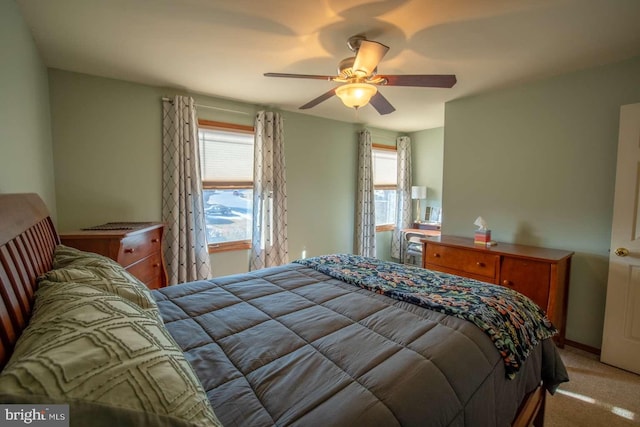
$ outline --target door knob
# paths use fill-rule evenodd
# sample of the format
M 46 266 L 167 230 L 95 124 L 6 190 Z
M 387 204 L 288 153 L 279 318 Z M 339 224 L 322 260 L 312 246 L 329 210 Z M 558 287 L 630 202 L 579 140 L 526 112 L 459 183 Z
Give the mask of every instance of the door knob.
M 615 255 L 616 255 L 620 257 L 624 257 L 629 255 L 629 250 L 626 248 L 618 248 L 614 251 Z

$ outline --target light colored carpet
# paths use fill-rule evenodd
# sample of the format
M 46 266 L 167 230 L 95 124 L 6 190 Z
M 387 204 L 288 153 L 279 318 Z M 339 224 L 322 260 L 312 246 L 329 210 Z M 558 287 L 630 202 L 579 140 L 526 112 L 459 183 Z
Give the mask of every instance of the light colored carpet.
M 547 395 L 545 417 L 545 427 L 601 426 L 609 427 L 626 426 L 640 426 L 640 376 L 599 362 L 597 356 L 571 347 L 566 346 L 560 351 L 563 360 L 569 372 L 570 382 L 562 384 L 554 396 Z

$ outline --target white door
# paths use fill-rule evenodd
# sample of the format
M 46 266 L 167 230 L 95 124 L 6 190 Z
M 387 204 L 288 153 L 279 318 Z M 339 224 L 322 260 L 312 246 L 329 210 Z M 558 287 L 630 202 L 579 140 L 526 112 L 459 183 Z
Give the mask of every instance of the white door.
M 640 374 L 640 104 L 621 106 L 616 177 L 608 281 L 601 361 Z

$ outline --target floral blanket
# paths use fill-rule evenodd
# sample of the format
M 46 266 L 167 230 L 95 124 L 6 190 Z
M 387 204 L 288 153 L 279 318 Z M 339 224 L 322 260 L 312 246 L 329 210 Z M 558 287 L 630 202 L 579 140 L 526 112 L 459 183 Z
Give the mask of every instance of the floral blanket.
M 298 260 L 294 262 L 314 269 L 342 281 L 395 299 L 412 303 L 436 311 L 470 321 L 486 333 L 491 339 L 503 358 L 507 376 L 513 379 L 532 349 L 541 341 L 554 335 L 557 331 L 540 308 L 528 298 L 511 289 L 457 276 L 355 255 L 337 254 Z

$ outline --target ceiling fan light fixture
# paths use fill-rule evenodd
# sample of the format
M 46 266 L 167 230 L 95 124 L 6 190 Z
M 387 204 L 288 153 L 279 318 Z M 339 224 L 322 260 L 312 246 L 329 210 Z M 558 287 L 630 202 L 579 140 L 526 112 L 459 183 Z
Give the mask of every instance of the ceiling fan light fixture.
M 336 95 L 340 98 L 345 106 L 357 109 L 368 104 L 370 100 L 377 92 L 377 88 L 373 85 L 365 83 L 349 83 L 338 87 L 335 91 Z

